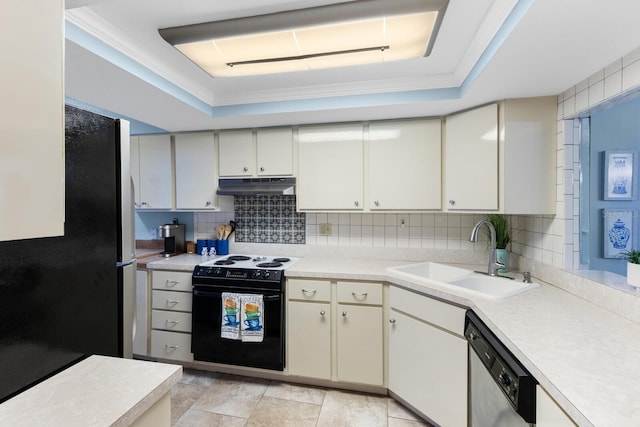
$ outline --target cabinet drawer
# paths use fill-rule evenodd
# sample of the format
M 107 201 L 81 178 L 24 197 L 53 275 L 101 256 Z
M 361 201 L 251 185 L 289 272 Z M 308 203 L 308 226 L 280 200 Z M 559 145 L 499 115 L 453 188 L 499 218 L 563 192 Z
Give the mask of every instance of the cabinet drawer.
M 169 290 L 178 291 L 191 292 L 192 288 L 192 282 L 191 284 L 192 275 L 191 273 L 170 271 L 152 271 L 152 285 L 153 289 Z
M 191 332 L 191 325 L 192 317 L 191 313 L 187 313 L 170 311 L 152 310 L 152 329 L 161 329 L 170 331 Z
M 339 303 L 361 304 L 374 305 L 382 305 L 383 293 L 382 283 L 362 282 L 347 282 L 337 281 L 337 298 Z
M 152 308 L 154 309 L 178 311 L 187 312 L 191 312 L 192 306 L 192 293 L 153 290 L 152 301 Z
M 391 286 L 390 293 L 390 304 L 391 308 L 408 314 L 422 320 L 442 328 L 460 336 L 464 336 L 464 326 L 466 309 L 442 302 L 416 293 Z
M 194 360 L 191 351 L 191 335 L 184 333 L 152 330 L 151 337 L 151 356 L 154 357 L 166 359 L 171 359 L 191 362 Z
M 287 291 L 288 299 L 293 300 L 306 300 L 330 302 L 331 296 L 330 285 L 330 281 L 326 280 L 298 279 L 289 279 L 287 283 Z

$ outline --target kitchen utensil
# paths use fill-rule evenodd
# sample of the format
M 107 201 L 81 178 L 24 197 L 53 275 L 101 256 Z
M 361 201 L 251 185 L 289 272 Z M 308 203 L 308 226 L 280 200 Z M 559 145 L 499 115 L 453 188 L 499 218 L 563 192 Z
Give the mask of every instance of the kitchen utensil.
M 227 225 L 225 226 L 225 230 L 224 239 L 226 240 L 228 239 L 232 231 L 232 229 L 231 225 Z
M 217 234 L 218 240 L 223 240 L 225 231 L 225 226 L 222 224 L 220 224 L 217 229 Z

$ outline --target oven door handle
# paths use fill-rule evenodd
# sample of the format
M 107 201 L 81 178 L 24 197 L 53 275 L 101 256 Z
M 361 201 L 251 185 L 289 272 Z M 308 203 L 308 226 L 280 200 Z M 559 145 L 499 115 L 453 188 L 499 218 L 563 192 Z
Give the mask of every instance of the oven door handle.
M 221 297 L 222 292 L 213 292 L 200 290 L 196 288 L 193 288 L 193 296 L 214 297 Z M 268 301 L 274 301 L 282 299 L 282 295 L 279 293 L 270 295 L 268 294 L 261 294 L 258 292 L 254 292 L 250 293 L 247 293 L 247 295 L 263 295 L 263 300 Z

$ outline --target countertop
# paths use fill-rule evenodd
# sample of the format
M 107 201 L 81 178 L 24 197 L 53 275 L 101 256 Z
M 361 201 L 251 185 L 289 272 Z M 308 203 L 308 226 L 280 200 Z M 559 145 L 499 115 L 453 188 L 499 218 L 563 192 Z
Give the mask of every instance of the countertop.
M 74 365 L 0 405 L 0 425 L 5 426 L 45 427 L 54 426 L 77 427 L 96 426 L 129 426 L 150 408 L 182 378 L 182 366 L 94 355 Z
M 305 257 L 287 269 L 286 277 L 382 281 L 473 309 L 579 426 L 640 426 L 640 325 L 557 287 L 534 278 L 540 286 L 523 294 L 499 301 L 441 289 L 397 278 L 390 275 L 387 268 L 416 262 L 316 257 Z M 185 255 L 149 264 L 150 269 L 188 270 L 203 261 L 198 255 Z

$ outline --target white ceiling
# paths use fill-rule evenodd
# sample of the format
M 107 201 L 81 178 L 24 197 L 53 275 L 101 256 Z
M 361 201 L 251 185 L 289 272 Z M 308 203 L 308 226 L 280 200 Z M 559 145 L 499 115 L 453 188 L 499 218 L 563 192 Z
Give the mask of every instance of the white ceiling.
M 450 0 L 437 40 L 429 57 L 390 63 L 262 76 L 211 78 L 160 37 L 157 30 L 161 28 L 317 6 L 341 2 L 334 0 L 180 0 L 67 0 L 66 91 L 68 99 L 173 132 L 195 130 L 442 115 L 500 99 L 544 95 L 557 95 L 640 46 L 640 0 L 597 1 L 591 0 Z

